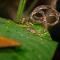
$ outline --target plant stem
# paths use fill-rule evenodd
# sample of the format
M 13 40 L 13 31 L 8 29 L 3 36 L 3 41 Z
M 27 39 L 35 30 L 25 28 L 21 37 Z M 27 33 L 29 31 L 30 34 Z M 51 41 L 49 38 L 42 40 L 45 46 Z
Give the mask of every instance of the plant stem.
M 19 5 L 16 18 L 16 22 L 20 22 L 21 19 L 20 18 L 22 17 L 25 5 L 27 0 L 21 0 L 19 4 Z

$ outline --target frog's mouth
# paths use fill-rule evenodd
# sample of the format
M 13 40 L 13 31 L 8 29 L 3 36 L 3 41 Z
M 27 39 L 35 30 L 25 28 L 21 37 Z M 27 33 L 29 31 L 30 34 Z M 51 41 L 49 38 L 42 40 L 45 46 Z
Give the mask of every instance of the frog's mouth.
M 53 8 L 50 8 L 52 7 L 45 5 L 41 5 L 43 6 L 37 6 L 39 7 L 35 8 L 31 14 L 30 18 L 31 18 L 33 22 L 42 23 L 44 23 L 48 25 L 52 26 L 56 25 L 59 21 L 59 15 L 57 11 Z

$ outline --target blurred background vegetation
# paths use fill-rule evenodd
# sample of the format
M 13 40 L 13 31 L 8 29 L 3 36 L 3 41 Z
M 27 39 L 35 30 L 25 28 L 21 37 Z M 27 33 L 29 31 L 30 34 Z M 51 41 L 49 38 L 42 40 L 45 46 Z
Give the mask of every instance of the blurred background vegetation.
M 33 24 L 31 27 L 29 24 L 29 27 L 25 25 L 21 24 L 17 24 L 10 20 L 7 20 L 3 18 L 0 18 L 0 36 L 4 36 L 10 38 L 18 40 L 22 42 L 22 46 L 18 48 L 13 49 L 15 48 L 11 49 L 0 49 L 0 60 L 52 60 L 53 56 L 55 52 L 55 50 L 57 46 L 58 43 L 57 43 L 53 41 L 52 40 L 48 32 L 48 31 L 45 30 L 42 26 L 38 24 Z M 25 17 L 25 14 L 28 15 L 29 15 L 32 10 L 35 6 L 35 5 L 38 1 L 39 0 L 35 0 L 31 1 L 29 0 L 31 2 L 27 3 L 29 1 L 27 0 L 21 0 L 19 6 L 16 18 L 16 21 L 20 21 L 20 18 L 24 15 Z M 24 13 L 25 10 L 27 12 Z

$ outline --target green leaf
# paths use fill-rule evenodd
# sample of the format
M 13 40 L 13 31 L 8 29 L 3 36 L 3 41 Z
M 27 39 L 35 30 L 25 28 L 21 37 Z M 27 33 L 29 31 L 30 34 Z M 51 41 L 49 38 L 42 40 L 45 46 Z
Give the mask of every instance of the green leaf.
M 5 49 L 7 48 L 3 49 L 0 48 L 0 60 L 51 60 L 55 51 L 57 44 L 56 42 L 52 41 L 52 40 L 48 32 L 43 32 L 43 29 L 40 25 L 40 28 L 39 25 L 34 25 L 31 27 L 35 28 L 38 32 L 42 32 L 44 33 L 40 35 L 39 36 L 29 31 L 26 30 L 28 29 L 18 24 L 15 24 L 14 22 L 0 18 L 0 36 L 6 36 L 4 37 L 15 39 L 22 42 L 22 46 L 18 48 L 14 49 L 8 49 L 10 48 Z

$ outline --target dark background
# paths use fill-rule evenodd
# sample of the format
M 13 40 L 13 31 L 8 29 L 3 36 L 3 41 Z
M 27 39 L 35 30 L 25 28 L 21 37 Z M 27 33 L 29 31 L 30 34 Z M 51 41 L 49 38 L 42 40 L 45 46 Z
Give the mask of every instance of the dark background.
M 51 0 L 37 0 L 37 2 L 32 10 L 36 7 L 40 5 L 45 5 L 50 4 L 47 2 Z M 27 0 L 26 7 L 25 5 L 25 10 L 24 11 L 28 10 L 34 0 Z M 60 11 L 60 0 L 58 0 L 57 3 L 56 8 L 59 13 Z

